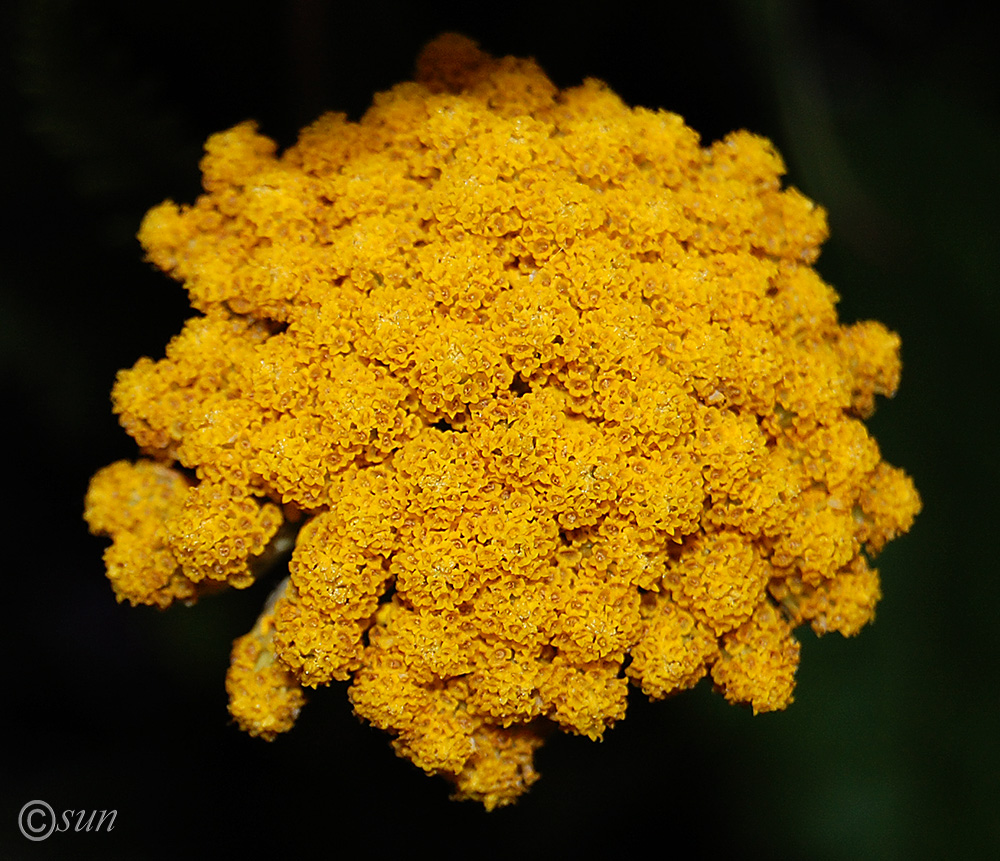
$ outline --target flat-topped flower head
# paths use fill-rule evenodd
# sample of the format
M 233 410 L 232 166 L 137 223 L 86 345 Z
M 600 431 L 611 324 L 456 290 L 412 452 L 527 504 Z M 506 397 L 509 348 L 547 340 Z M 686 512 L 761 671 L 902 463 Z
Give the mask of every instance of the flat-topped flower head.
M 560 91 L 531 60 L 489 57 L 462 36 L 445 35 L 424 49 L 415 79 L 380 94 L 359 122 L 326 113 L 283 153 L 249 121 L 209 138 L 202 166 L 205 192 L 191 206 L 165 202 L 148 213 L 138 234 L 150 261 L 185 285 L 196 312 L 159 361 L 143 359 L 117 377 L 113 406 L 144 457 L 104 468 L 92 480 L 85 511 L 92 531 L 111 537 L 107 570 L 119 600 L 162 606 L 228 587 L 247 588 L 286 547 L 291 560 L 254 630 L 236 642 L 227 686 L 238 725 L 267 740 L 292 727 L 307 688 L 347 679 L 355 713 L 392 734 L 397 752 L 489 808 L 511 802 L 537 779 L 531 756 L 552 727 L 597 739 L 625 715 L 629 683 L 658 699 L 710 678 L 728 699 L 767 712 L 790 704 L 799 654 L 795 626 L 852 635 L 871 619 L 881 590 L 870 558 L 910 526 L 921 504 L 909 477 L 885 463 L 862 421 L 899 385 L 899 338 L 877 322 L 839 323 L 834 292 L 812 268 L 827 232 L 824 210 L 781 182 L 784 165 L 769 141 L 744 131 L 707 146 L 673 113 L 629 107 L 598 80 Z

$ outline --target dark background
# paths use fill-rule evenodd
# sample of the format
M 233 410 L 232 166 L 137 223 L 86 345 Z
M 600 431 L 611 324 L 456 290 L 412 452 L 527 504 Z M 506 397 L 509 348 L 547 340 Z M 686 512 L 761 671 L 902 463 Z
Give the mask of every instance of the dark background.
M 310 851 L 337 857 L 432 852 L 438 857 L 585 857 L 630 849 L 663 855 L 795 859 L 995 858 L 1000 841 L 1000 697 L 996 368 L 998 339 L 998 98 L 994 32 L 987 3 L 851 0 L 835 2 L 631 3 L 524 4 L 253 3 L 24 0 L 2 6 L 3 252 L 0 258 L 0 398 L 7 479 L 3 500 L 0 858 L 294 856 Z M 827 207 L 833 232 L 818 267 L 840 293 L 842 320 L 879 318 L 904 337 L 902 391 L 870 423 L 887 459 L 911 471 L 926 505 L 911 534 L 891 545 L 879 560 L 885 594 L 876 622 L 851 641 L 804 632 L 796 702 L 787 712 L 757 717 L 728 705 L 707 686 L 655 705 L 633 696 L 629 717 L 598 744 L 574 737 L 553 737 L 536 757 L 543 778 L 517 806 L 487 815 L 477 805 L 448 802 L 446 785 L 394 757 L 386 737 L 354 720 L 342 685 L 315 693 L 293 732 L 269 745 L 229 725 L 223 683 L 231 640 L 251 627 L 268 585 L 163 613 L 117 605 L 103 576 L 102 541 L 88 535 L 80 515 L 87 481 L 94 469 L 136 451 L 111 414 L 108 396 L 114 373 L 146 353 L 157 358 L 189 313 L 182 288 L 143 263 L 134 235 L 144 210 L 166 197 L 190 202 L 199 191 L 197 161 L 206 135 L 249 117 L 284 146 L 325 107 L 360 116 L 374 93 L 410 76 L 418 48 L 443 30 L 463 31 L 494 53 L 534 56 L 561 87 L 602 77 L 629 103 L 676 110 L 709 142 L 741 126 L 773 138 L 787 159 L 790 182 Z M 32 844 L 17 831 L 17 812 L 35 797 L 61 809 L 117 809 L 111 834 L 57 834 Z

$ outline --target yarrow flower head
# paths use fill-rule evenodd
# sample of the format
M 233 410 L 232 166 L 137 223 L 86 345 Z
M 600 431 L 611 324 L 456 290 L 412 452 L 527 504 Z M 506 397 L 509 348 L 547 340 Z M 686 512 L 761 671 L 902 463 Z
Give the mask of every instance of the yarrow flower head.
M 706 147 L 676 114 L 629 107 L 596 79 L 561 91 L 529 60 L 487 57 L 470 40 L 446 34 L 424 49 L 415 80 L 381 93 L 359 123 L 326 113 L 283 153 L 249 121 L 209 139 L 202 165 L 205 192 L 190 206 L 163 203 L 147 213 L 138 236 L 151 262 L 184 284 L 196 312 L 157 361 L 144 358 L 116 378 L 112 404 L 143 458 L 106 466 L 91 481 L 84 512 L 92 532 L 112 538 L 104 559 L 118 600 L 164 607 L 228 587 L 246 588 L 289 549 L 288 575 L 275 586 L 253 631 L 235 642 L 227 684 L 233 718 L 249 733 L 269 740 L 293 726 L 309 688 L 346 679 L 355 713 L 391 734 L 397 753 L 489 808 L 511 802 L 537 779 L 532 755 L 552 726 L 595 739 L 625 715 L 629 684 L 655 699 L 692 687 L 707 675 L 728 700 L 768 712 L 790 704 L 799 654 L 796 626 L 853 635 L 872 618 L 881 589 L 870 558 L 910 527 L 921 503 L 908 476 L 885 462 L 864 424 L 878 395 L 892 396 L 900 379 L 899 338 L 877 322 L 838 323 L 835 294 L 812 267 L 828 231 L 823 210 L 780 180 L 785 167 L 769 141 L 742 131 Z

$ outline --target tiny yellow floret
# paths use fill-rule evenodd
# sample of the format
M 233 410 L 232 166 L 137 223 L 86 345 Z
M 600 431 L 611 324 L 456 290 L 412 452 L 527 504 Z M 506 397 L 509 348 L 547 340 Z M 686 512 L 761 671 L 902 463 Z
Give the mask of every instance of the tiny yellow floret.
M 305 701 L 301 683 L 293 670 L 281 661 L 275 653 L 273 639 L 274 623 L 273 606 L 288 586 L 286 579 L 278 588 L 252 631 L 235 641 L 226 680 L 230 711 L 240 728 L 252 735 L 270 741 L 278 734 L 291 729 Z
M 836 292 L 812 268 L 828 230 L 824 210 L 783 182 L 784 164 L 768 140 L 741 130 L 707 146 L 676 114 L 629 107 L 599 80 L 560 91 L 532 60 L 489 57 L 468 39 L 450 33 L 430 43 L 417 62 L 417 78 L 380 94 L 358 123 L 332 112 L 319 118 L 283 153 L 249 121 L 210 137 L 201 165 L 205 192 L 190 206 L 165 202 L 148 212 L 138 234 L 150 262 L 184 284 L 196 312 L 157 360 L 142 358 L 114 382 L 113 407 L 142 456 L 98 471 L 87 494 L 85 516 L 93 533 L 111 537 L 105 563 L 118 600 L 164 607 L 225 588 L 246 588 L 287 557 L 287 572 L 251 632 L 235 641 L 227 683 L 232 717 L 243 730 L 269 740 L 292 727 L 308 688 L 345 680 L 356 715 L 391 734 L 396 752 L 489 809 L 511 803 L 538 779 L 532 755 L 553 728 L 598 740 L 625 715 L 630 684 L 659 699 L 709 679 L 727 699 L 765 713 L 791 703 L 800 653 L 795 627 L 852 636 L 872 619 L 882 590 L 871 558 L 913 524 L 921 502 L 909 476 L 884 462 L 863 421 L 900 384 L 899 337 L 877 322 L 839 323 Z

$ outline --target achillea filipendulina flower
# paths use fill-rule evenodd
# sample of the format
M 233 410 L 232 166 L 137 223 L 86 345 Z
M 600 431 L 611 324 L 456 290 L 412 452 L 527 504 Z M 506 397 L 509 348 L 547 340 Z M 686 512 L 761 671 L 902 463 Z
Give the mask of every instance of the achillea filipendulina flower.
M 145 458 L 113 464 L 94 476 L 85 507 L 91 530 L 113 538 L 105 559 L 118 600 L 163 606 L 224 587 L 249 586 L 279 549 L 293 545 L 288 572 L 253 631 L 236 642 L 227 685 L 236 722 L 265 739 L 292 727 L 306 688 L 346 679 L 356 714 L 392 734 L 397 752 L 490 808 L 510 802 L 536 780 L 531 755 L 552 725 L 596 740 L 625 713 L 629 681 L 656 699 L 693 686 L 708 674 L 727 698 L 766 712 L 791 702 L 799 649 L 792 630 L 802 623 L 852 636 L 872 617 L 880 592 L 869 558 L 910 526 L 921 504 L 909 478 L 885 463 L 862 421 L 899 383 L 898 337 L 878 323 L 839 324 L 833 291 L 812 268 L 827 231 L 823 210 L 780 182 L 783 163 L 768 141 L 743 131 L 706 147 L 676 114 L 628 107 L 596 80 L 560 92 L 531 60 L 489 58 L 461 36 L 443 36 L 422 53 L 417 79 L 381 94 L 359 123 L 327 113 L 282 154 L 248 122 L 210 138 L 202 165 L 205 193 L 190 207 L 165 202 L 146 215 L 139 237 L 151 261 L 185 285 L 197 312 L 158 361 L 143 359 L 117 377 L 113 406 Z

